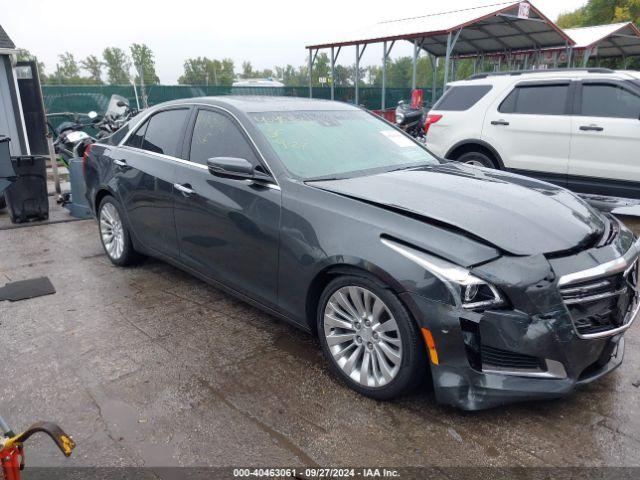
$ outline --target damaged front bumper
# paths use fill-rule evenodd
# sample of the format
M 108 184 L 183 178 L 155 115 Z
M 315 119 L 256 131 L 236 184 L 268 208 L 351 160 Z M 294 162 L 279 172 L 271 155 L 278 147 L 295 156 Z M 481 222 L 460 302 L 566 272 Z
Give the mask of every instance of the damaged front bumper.
M 637 241 L 625 255 L 572 273 L 560 273 L 553 282 L 512 286 L 509 297 L 513 304 L 508 308 L 483 311 L 471 311 L 430 299 L 414 293 L 404 293 L 402 297 L 421 327 L 429 329 L 437 349 L 438 365 L 431 365 L 435 395 L 439 402 L 467 410 L 478 410 L 515 402 L 563 397 L 574 391 L 576 387 L 593 381 L 612 371 L 622 363 L 624 352 L 624 333 L 635 321 L 640 313 L 640 302 L 638 296 L 638 260 L 640 245 Z M 562 270 L 561 262 L 557 262 L 556 269 Z

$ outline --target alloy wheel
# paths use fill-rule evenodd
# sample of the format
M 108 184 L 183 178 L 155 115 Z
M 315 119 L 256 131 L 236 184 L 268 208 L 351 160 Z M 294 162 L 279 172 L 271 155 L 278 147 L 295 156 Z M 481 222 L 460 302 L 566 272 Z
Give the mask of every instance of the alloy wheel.
M 121 257 L 124 251 L 124 243 L 125 245 L 123 225 L 117 209 L 112 203 L 105 203 L 100 212 L 100 216 L 99 220 L 101 237 L 105 248 L 108 254 L 112 259 L 117 260 Z
M 397 323 L 386 304 L 372 292 L 359 286 L 345 286 L 335 291 L 328 300 L 324 313 L 324 333 L 327 344 L 335 362 L 346 375 L 364 387 L 383 387 L 392 381 L 398 374 L 402 360 L 402 344 L 400 331 Z

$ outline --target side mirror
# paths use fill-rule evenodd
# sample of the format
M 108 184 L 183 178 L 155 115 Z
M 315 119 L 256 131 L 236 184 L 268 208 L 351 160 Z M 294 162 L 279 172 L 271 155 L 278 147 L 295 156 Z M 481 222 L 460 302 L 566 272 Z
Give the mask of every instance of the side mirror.
M 119 107 L 125 107 L 129 105 L 125 102 L 121 100 L 119 100 L 116 105 Z
M 91 112 L 88 112 L 88 116 L 90 119 L 94 119 L 98 116 L 97 112 L 93 111 L 89 111 Z
M 271 181 L 272 177 L 256 169 L 247 159 L 228 157 L 215 157 L 207 160 L 207 165 L 209 172 L 213 175 L 226 178 L 237 179 L 249 179 L 259 181 Z

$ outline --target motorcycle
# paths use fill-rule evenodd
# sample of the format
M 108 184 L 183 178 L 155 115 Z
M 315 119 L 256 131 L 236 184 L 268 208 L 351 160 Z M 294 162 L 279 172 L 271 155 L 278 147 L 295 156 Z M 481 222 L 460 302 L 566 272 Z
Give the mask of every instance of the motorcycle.
M 122 96 L 113 94 L 111 98 L 107 109 L 101 121 L 97 122 L 95 126 L 100 130 L 97 136 L 98 139 L 109 136 L 114 133 L 133 117 L 140 112 L 135 108 L 130 107 L 128 100 Z
M 82 156 L 86 147 L 87 142 L 92 140 L 96 141 L 84 130 L 89 127 L 95 127 L 100 121 L 98 114 L 94 110 L 86 114 L 74 113 L 68 112 L 47 114 L 47 118 L 58 116 L 64 116 L 71 117 L 73 120 L 63 122 L 55 129 L 48 119 L 46 123 L 54 136 L 53 144 L 55 152 L 64 165 L 68 168 L 70 159 Z
M 414 90 L 412 93 L 412 100 L 410 104 L 405 103 L 403 100 L 399 101 L 395 112 L 396 118 L 395 122 L 397 126 L 415 138 L 421 141 L 425 142 L 424 129 L 423 130 L 426 112 L 423 106 L 422 90 Z
M 415 138 L 419 139 L 424 138 L 423 128 L 424 122 L 424 115 L 425 113 L 423 108 L 415 109 L 408 105 L 404 101 L 400 101 L 396 109 L 396 125 Z

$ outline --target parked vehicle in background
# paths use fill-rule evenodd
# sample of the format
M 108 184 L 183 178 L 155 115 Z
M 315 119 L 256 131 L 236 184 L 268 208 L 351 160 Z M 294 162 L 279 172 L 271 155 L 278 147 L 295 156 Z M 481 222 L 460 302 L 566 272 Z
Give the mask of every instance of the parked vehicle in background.
M 127 266 L 144 254 L 163 259 L 318 336 L 326 358 L 336 375 L 358 392 L 379 399 L 393 398 L 419 385 L 429 369 L 438 401 L 467 409 L 482 409 L 514 401 L 561 397 L 620 366 L 624 349 L 623 334 L 638 316 L 637 269 L 640 247 L 632 233 L 613 217 L 599 213 L 566 189 L 525 177 L 454 163 L 440 163 L 423 145 L 370 112 L 339 102 L 270 97 L 231 96 L 174 101 L 152 107 L 107 139 L 93 144 L 87 155 L 85 167 L 88 200 L 99 221 L 99 234 L 108 258 L 116 265 Z
M 53 141 L 54 150 L 60 160 L 68 167 L 69 161 L 73 158 L 81 157 L 84 152 L 84 147 L 88 141 L 93 141 L 93 138 L 85 131 L 89 127 L 95 126 L 100 120 L 97 113 L 94 110 L 86 114 L 69 112 L 59 113 L 53 113 L 47 114 L 47 120 L 48 126 L 54 138 Z M 73 119 L 69 121 L 63 121 L 55 128 L 49 119 L 62 115 Z
M 412 93 L 412 100 L 408 104 L 401 100 L 396 107 L 395 116 L 395 122 L 397 126 L 413 137 L 418 139 L 424 142 L 424 133 L 425 111 L 423 105 L 423 90 L 414 90 Z
M 102 138 L 113 134 L 125 124 L 131 118 L 139 113 L 138 109 L 130 107 L 129 101 L 124 97 L 115 94 L 111 96 L 109 104 L 102 119 L 94 125 L 99 131 L 96 138 Z
M 637 155 L 640 150 L 640 73 L 593 68 L 568 70 L 545 70 L 475 75 L 464 81 L 452 82 L 444 95 L 427 115 L 425 130 L 427 147 L 438 156 L 466 163 L 516 172 L 548 181 L 580 193 L 607 195 L 626 198 L 640 198 L 640 162 Z

